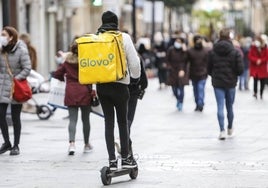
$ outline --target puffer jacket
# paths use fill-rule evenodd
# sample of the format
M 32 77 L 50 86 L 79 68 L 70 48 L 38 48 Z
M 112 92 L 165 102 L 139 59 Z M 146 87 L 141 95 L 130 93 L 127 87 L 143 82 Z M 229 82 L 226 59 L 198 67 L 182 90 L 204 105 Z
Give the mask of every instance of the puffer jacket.
M 85 106 L 90 105 L 91 99 L 91 94 L 90 96 L 91 90 L 91 85 L 83 85 L 79 83 L 78 78 L 78 59 L 77 55 L 73 54 L 71 52 L 67 54 L 65 62 L 59 66 L 57 70 L 53 73 L 53 77 L 59 80 L 64 81 L 66 76 L 66 82 L 65 95 L 64 102 L 65 106 Z
M 233 45 L 231 41 L 227 40 L 221 40 L 214 44 L 214 46 L 212 50 L 211 50 L 209 54 L 208 65 L 208 74 L 211 75 L 213 88 L 214 87 L 219 88 L 233 88 L 236 86 L 237 82 L 237 77 L 243 73 L 243 64 L 242 57 L 239 51 L 236 50 Z
M 31 63 L 27 48 L 25 48 L 25 44 L 24 46 L 21 41 L 18 41 L 11 51 L 8 55 L 8 59 L 9 63 L 12 73 L 15 78 L 20 80 L 22 79 L 26 79 L 27 77 L 30 73 L 31 67 Z M 11 98 L 12 94 L 11 85 L 12 87 L 12 77 L 9 75 L 6 63 L 5 56 L 2 52 L 0 58 L 0 103 L 5 103 L 20 104 Z

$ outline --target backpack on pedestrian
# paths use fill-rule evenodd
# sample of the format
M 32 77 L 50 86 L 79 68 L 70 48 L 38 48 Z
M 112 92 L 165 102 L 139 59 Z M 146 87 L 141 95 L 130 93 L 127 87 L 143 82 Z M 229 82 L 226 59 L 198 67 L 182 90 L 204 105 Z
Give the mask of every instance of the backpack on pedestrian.
M 124 50 L 122 33 L 115 31 L 109 31 L 104 33 L 94 34 L 87 34 L 75 40 L 77 41 L 78 47 L 79 73 L 79 82 L 82 84 L 90 84 L 105 83 L 114 82 L 122 79 L 126 76 L 127 72 L 127 65 L 125 52 Z

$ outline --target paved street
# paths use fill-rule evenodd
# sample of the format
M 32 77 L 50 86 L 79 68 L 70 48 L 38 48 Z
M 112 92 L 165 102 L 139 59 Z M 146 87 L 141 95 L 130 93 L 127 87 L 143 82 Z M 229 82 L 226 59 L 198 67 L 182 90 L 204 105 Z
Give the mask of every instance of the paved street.
M 151 79 L 143 100 L 139 102 L 136 115 L 131 132 L 132 136 L 134 151 L 138 156 L 139 174 L 136 180 L 130 180 L 129 175 L 113 178 L 110 187 L 123 187 L 152 188 L 156 187 L 207 188 L 268 188 L 268 92 L 266 87 L 263 100 L 257 100 L 252 97 L 252 91 L 237 91 L 235 106 L 234 136 L 222 141 L 218 141 L 219 129 L 216 116 L 216 104 L 210 80 L 207 82 L 205 108 L 202 113 L 194 112 L 195 106 L 191 86 L 186 86 L 184 107 L 182 112 L 176 111 L 176 102 L 170 88 L 158 90 L 158 79 Z M 80 119 L 77 129 L 76 154 L 72 156 L 67 156 L 68 142 L 68 136 L 67 132 L 68 120 L 62 118 L 68 115 L 66 110 L 57 109 L 51 119 L 42 121 L 34 114 L 23 113 L 22 118 L 23 127 L 20 147 L 22 153 L 18 156 L 10 156 L 8 152 L 0 156 L 0 187 L 33 188 L 93 188 L 102 187 L 99 169 L 108 164 L 106 148 L 104 138 L 104 120 L 100 117 L 91 113 L 91 141 L 94 148 L 93 153 L 83 154 L 82 128 Z M 34 96 L 40 104 L 46 102 L 48 94 L 38 94 Z M 4 142 L 1 136 L 0 143 Z

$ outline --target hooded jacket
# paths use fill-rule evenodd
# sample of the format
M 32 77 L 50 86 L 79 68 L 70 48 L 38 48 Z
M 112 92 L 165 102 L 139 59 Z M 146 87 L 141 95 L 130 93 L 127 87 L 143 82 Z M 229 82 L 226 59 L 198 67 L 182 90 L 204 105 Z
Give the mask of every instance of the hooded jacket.
M 241 75 L 243 72 L 243 64 L 241 55 L 234 47 L 231 41 L 227 40 L 221 40 L 214 44 L 213 49 L 209 52 L 208 67 L 208 73 L 212 78 L 212 83 L 213 87 L 222 88 L 233 88 L 236 86 L 237 82 L 237 76 Z
M 53 77 L 57 79 L 62 81 L 66 80 L 65 96 L 64 101 L 64 105 L 67 106 L 83 106 L 90 105 L 91 97 L 90 92 L 91 94 L 91 85 L 83 85 L 79 83 L 78 78 L 78 59 L 77 55 L 70 52 L 67 55 L 64 63 L 60 65 L 56 71 L 54 72 Z
M 14 77 L 19 80 L 24 79 L 28 78 L 27 77 L 30 73 L 31 67 L 31 63 L 27 48 L 25 46 L 21 41 L 18 41 L 11 51 L 7 54 L 9 63 L 13 77 Z M 6 63 L 5 56 L 2 52 L 0 58 L 0 103 L 6 103 L 19 104 L 19 102 L 17 102 L 11 98 L 12 94 L 12 82 L 13 78 L 9 75 Z

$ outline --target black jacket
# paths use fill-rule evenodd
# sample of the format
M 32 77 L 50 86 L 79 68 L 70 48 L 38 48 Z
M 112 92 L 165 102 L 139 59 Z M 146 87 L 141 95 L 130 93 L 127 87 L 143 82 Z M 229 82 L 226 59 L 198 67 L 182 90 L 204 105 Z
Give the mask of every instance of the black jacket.
M 208 74 L 211 75 L 212 79 L 212 83 L 213 87 L 222 88 L 233 88 L 236 86 L 237 82 L 237 76 L 241 75 L 243 72 L 243 63 L 241 55 L 238 50 L 235 49 L 231 41 L 227 40 L 221 40 L 214 44 L 213 49 L 209 52 L 208 67 Z

